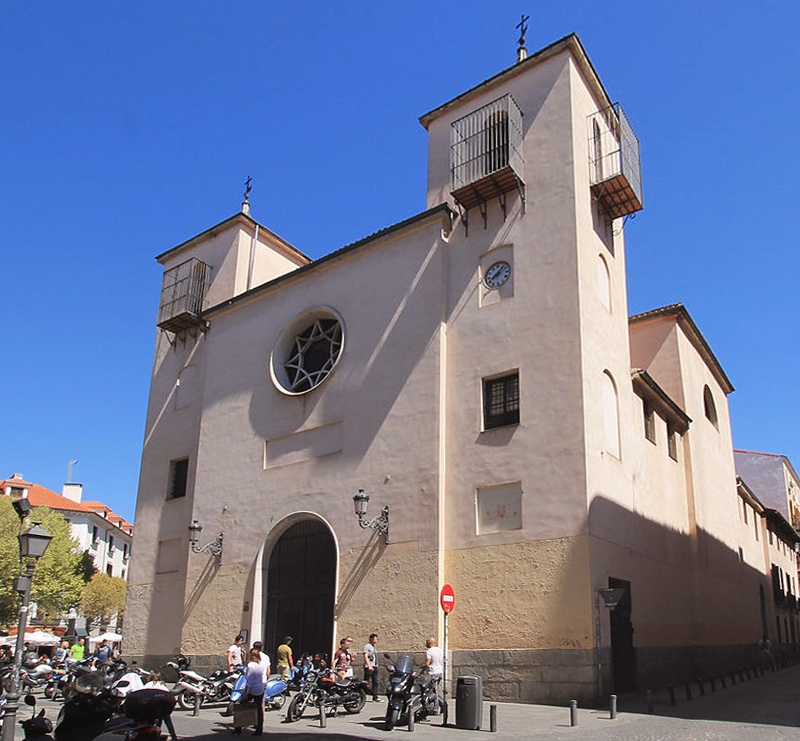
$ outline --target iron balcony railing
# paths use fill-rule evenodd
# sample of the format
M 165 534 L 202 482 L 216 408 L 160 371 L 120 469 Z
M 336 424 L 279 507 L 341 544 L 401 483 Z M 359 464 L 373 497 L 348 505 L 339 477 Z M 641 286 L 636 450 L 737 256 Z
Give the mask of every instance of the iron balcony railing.
M 590 180 L 593 192 L 608 214 L 614 218 L 634 213 L 643 207 L 639 142 L 620 104 L 616 103 L 591 115 L 589 119 L 589 152 Z
M 523 183 L 522 128 L 522 112 L 511 95 L 507 94 L 452 123 L 451 132 L 451 170 L 452 194 L 457 201 L 467 208 L 517 188 Z
M 169 331 L 178 332 L 198 325 L 208 286 L 211 268 L 204 262 L 196 258 L 192 258 L 164 272 L 158 319 L 158 326 Z

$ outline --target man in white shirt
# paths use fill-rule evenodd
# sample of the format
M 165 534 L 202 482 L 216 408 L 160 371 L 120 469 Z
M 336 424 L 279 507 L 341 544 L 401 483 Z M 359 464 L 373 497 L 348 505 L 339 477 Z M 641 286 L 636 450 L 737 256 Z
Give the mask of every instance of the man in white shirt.
M 432 679 L 441 680 L 443 673 L 443 650 L 436 645 L 436 641 L 432 636 L 426 640 L 427 653 L 426 651 L 426 664 L 428 667 L 429 673 Z
M 262 641 L 255 641 L 252 648 L 259 652 L 261 658 L 260 663 L 263 669 L 263 676 L 265 689 L 269 676 L 271 663 L 267 654 L 262 651 L 263 645 Z
M 231 671 L 236 667 L 244 665 L 244 660 L 243 635 L 237 635 L 233 644 L 228 649 L 227 655 L 228 667 Z

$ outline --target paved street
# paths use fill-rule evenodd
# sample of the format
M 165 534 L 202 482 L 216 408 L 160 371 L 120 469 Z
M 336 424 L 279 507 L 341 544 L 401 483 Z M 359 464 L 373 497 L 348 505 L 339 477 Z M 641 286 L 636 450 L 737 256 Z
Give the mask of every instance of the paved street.
M 497 733 L 489 733 L 489 703 L 485 703 L 482 731 L 472 731 L 442 726 L 440 719 L 416 725 L 413 737 L 418 741 L 460 741 L 485 736 L 487 741 L 510 741 L 533 738 L 543 741 L 695 741 L 773 741 L 790 739 L 800 741 L 800 669 L 799 665 L 763 677 L 712 692 L 708 688 L 705 696 L 686 701 L 683 689 L 678 694 L 678 706 L 670 707 L 666 694 L 655 696 L 654 714 L 647 714 L 644 698 L 620 699 L 618 719 L 611 720 L 607 711 L 578 709 L 578 726 L 571 728 L 569 710 L 565 707 L 497 703 Z M 356 739 L 386 739 L 392 736 L 407 738 L 408 728 L 398 728 L 391 732 L 383 731 L 382 721 L 386 703 L 369 702 L 361 713 L 353 716 L 342 714 L 327 719 L 327 728 L 321 728 L 316 713 L 293 723 L 286 723 L 282 712 L 270 711 L 265 714 L 265 735 L 284 741 L 301 741 L 323 737 L 332 741 L 352 741 Z M 219 715 L 220 708 L 207 708 L 197 716 L 178 710 L 173 715 L 178 737 L 207 741 L 233 738 L 230 720 Z M 56 716 L 59 705 L 45 701 L 41 704 L 53 720 Z M 30 716 L 27 706 L 22 712 L 22 718 Z M 16 738 L 22 740 L 22 731 L 18 727 Z M 456 721 L 453 706 L 450 721 Z M 240 738 L 251 737 L 246 730 Z

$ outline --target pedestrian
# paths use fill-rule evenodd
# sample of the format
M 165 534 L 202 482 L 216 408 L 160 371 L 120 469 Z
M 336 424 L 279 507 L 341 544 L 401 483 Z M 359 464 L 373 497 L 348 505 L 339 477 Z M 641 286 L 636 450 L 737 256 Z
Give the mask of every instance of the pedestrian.
M 377 654 L 375 646 L 379 637 L 375 632 L 369 635 L 368 643 L 363 646 L 364 668 L 364 679 L 371 687 L 373 703 L 380 701 L 378 687 L 378 665 Z
M 64 640 L 56 650 L 54 658 L 56 666 L 61 669 L 65 669 L 69 655 L 69 641 Z
M 441 680 L 443 673 L 443 650 L 436 645 L 436 641 L 432 636 L 426 640 L 426 664 L 430 677 L 435 680 Z
M 75 662 L 79 662 L 83 660 L 85 655 L 85 639 L 81 637 L 73 644 L 70 650 L 70 659 Z
M 103 664 L 108 664 L 110 661 L 112 656 L 112 652 L 107 640 L 103 639 L 95 651 L 95 658 Z
M 144 685 L 142 689 L 156 689 L 170 692 L 170 689 L 163 682 L 160 672 L 151 672 L 148 677 L 148 681 Z M 177 737 L 171 717 L 171 711 L 162 719 L 170 735 L 171 741 L 177 741 L 178 737 Z
M 265 688 L 269 676 L 271 664 L 269 656 L 262 651 L 263 645 L 262 641 L 255 641 L 251 650 L 255 650 L 259 653 L 260 661 L 263 671 L 263 681 Z
M 771 641 L 768 636 L 765 635 L 762 639 L 758 641 L 758 648 L 760 653 L 762 668 L 765 670 L 775 671 L 775 663 L 772 654 L 772 646 Z
M 262 643 L 256 641 L 248 656 L 248 662 L 245 669 L 246 689 L 249 699 L 254 700 L 256 711 L 256 720 L 253 735 L 258 736 L 262 735 L 263 725 L 263 706 L 265 687 L 264 670 L 262 664 L 262 653 L 256 646 Z M 242 727 L 234 727 L 234 734 L 241 734 Z
M 352 676 L 352 669 L 350 665 L 352 658 L 350 651 L 353 642 L 352 638 L 348 636 L 340 640 L 340 645 L 334 656 L 334 664 L 333 669 L 340 681 L 344 680 L 347 676 Z
M 227 655 L 228 668 L 231 672 L 236 668 L 240 667 L 244 665 L 244 657 L 243 636 L 240 634 L 236 636 L 233 644 L 228 648 Z
M 292 642 L 293 638 L 288 635 L 285 636 L 282 644 L 277 648 L 276 657 L 276 668 L 284 682 L 288 684 L 291 678 L 294 668 L 292 650 L 289 644 Z

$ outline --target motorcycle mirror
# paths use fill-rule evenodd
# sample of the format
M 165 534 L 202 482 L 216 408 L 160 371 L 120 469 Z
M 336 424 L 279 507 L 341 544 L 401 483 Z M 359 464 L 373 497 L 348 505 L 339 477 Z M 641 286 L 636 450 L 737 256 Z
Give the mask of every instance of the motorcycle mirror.
M 384 653 L 383 656 L 387 659 L 391 659 L 391 657 L 388 653 Z
M 29 694 L 25 696 L 24 701 L 27 705 L 35 707 L 36 703 L 36 699 L 33 695 Z

